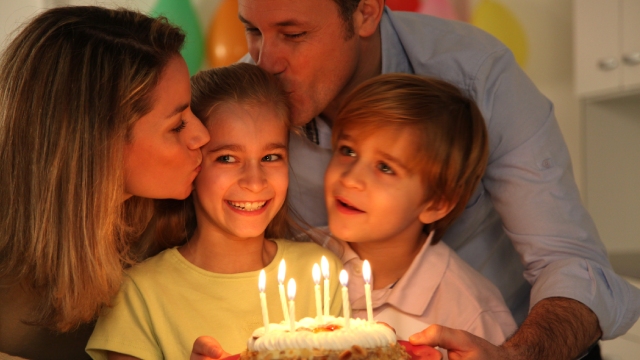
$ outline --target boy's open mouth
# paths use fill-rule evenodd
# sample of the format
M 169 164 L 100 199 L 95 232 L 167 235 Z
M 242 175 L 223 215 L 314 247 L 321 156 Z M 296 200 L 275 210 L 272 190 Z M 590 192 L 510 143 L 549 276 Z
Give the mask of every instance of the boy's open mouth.
M 361 210 L 339 199 L 336 199 L 339 205 L 353 211 L 363 212 L 365 212 Z
M 264 207 L 267 202 L 268 201 L 248 202 L 240 202 L 228 201 L 226 202 L 234 208 L 243 211 L 255 211 L 260 209 Z

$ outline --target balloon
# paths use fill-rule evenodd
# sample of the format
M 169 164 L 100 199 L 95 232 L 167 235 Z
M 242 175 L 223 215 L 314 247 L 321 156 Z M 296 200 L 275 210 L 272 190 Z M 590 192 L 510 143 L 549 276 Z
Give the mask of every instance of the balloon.
M 417 12 L 430 15 L 436 16 L 442 18 L 454 20 L 461 20 L 458 16 L 448 0 L 423 0 Z
M 415 11 L 418 9 L 420 1 L 418 0 L 386 0 L 386 5 L 391 9 L 397 11 Z
M 238 5 L 238 0 L 223 0 L 218 9 L 214 14 L 209 28 L 207 40 L 207 58 L 211 67 L 217 67 L 229 65 L 237 61 L 247 53 L 248 49 L 246 41 L 244 26 L 237 17 Z
M 526 34 L 522 26 L 518 20 L 510 10 L 496 1 L 492 0 L 481 0 L 475 8 L 471 18 L 471 23 L 476 26 L 490 33 L 503 42 L 506 46 L 510 48 L 514 55 L 516 60 L 521 67 L 525 67 L 528 57 L 528 44 Z
M 173 24 L 181 27 L 186 34 L 185 43 L 181 53 L 187 64 L 190 74 L 192 75 L 199 71 L 201 66 L 204 53 L 203 48 L 203 37 L 195 11 L 191 4 L 190 0 L 158 0 L 152 11 L 152 16 L 164 15 Z

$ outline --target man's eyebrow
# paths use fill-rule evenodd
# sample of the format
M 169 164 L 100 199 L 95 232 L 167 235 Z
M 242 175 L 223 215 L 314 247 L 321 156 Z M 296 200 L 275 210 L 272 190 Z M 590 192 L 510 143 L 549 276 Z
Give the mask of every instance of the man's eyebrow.
M 189 105 L 187 102 L 186 104 L 182 104 L 177 106 L 167 117 L 168 118 L 170 118 L 176 115 L 177 114 L 181 113 L 190 106 Z
M 286 20 L 275 23 L 276 28 L 277 27 L 281 27 L 298 26 L 305 24 L 304 23 L 297 20 L 291 19 L 290 20 Z M 241 22 L 246 25 L 252 27 L 254 27 L 252 23 L 243 17 L 242 15 L 238 14 L 238 17 Z

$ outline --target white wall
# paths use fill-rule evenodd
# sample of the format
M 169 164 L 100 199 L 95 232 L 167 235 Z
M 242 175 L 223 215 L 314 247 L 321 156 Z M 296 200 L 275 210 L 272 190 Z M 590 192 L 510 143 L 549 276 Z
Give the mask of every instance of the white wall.
M 578 99 L 573 90 L 572 25 L 572 5 L 571 0 L 498 0 L 510 8 L 524 27 L 529 41 L 529 57 L 528 62 L 524 70 L 539 88 L 555 105 L 555 112 L 573 161 L 574 172 L 578 186 L 582 188 L 584 177 L 584 158 Z

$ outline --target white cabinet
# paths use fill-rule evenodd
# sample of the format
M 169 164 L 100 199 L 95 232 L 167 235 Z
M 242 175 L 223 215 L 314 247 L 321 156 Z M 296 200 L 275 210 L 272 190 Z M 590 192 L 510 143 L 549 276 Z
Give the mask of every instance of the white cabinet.
M 619 254 L 640 254 L 640 154 L 640 0 L 573 0 L 575 90 L 580 101 L 581 123 L 584 154 L 582 161 L 583 197 L 597 227 L 603 242 L 613 258 Z
M 640 88 L 640 0 L 574 0 L 574 38 L 575 78 L 576 91 L 580 97 L 607 94 Z

